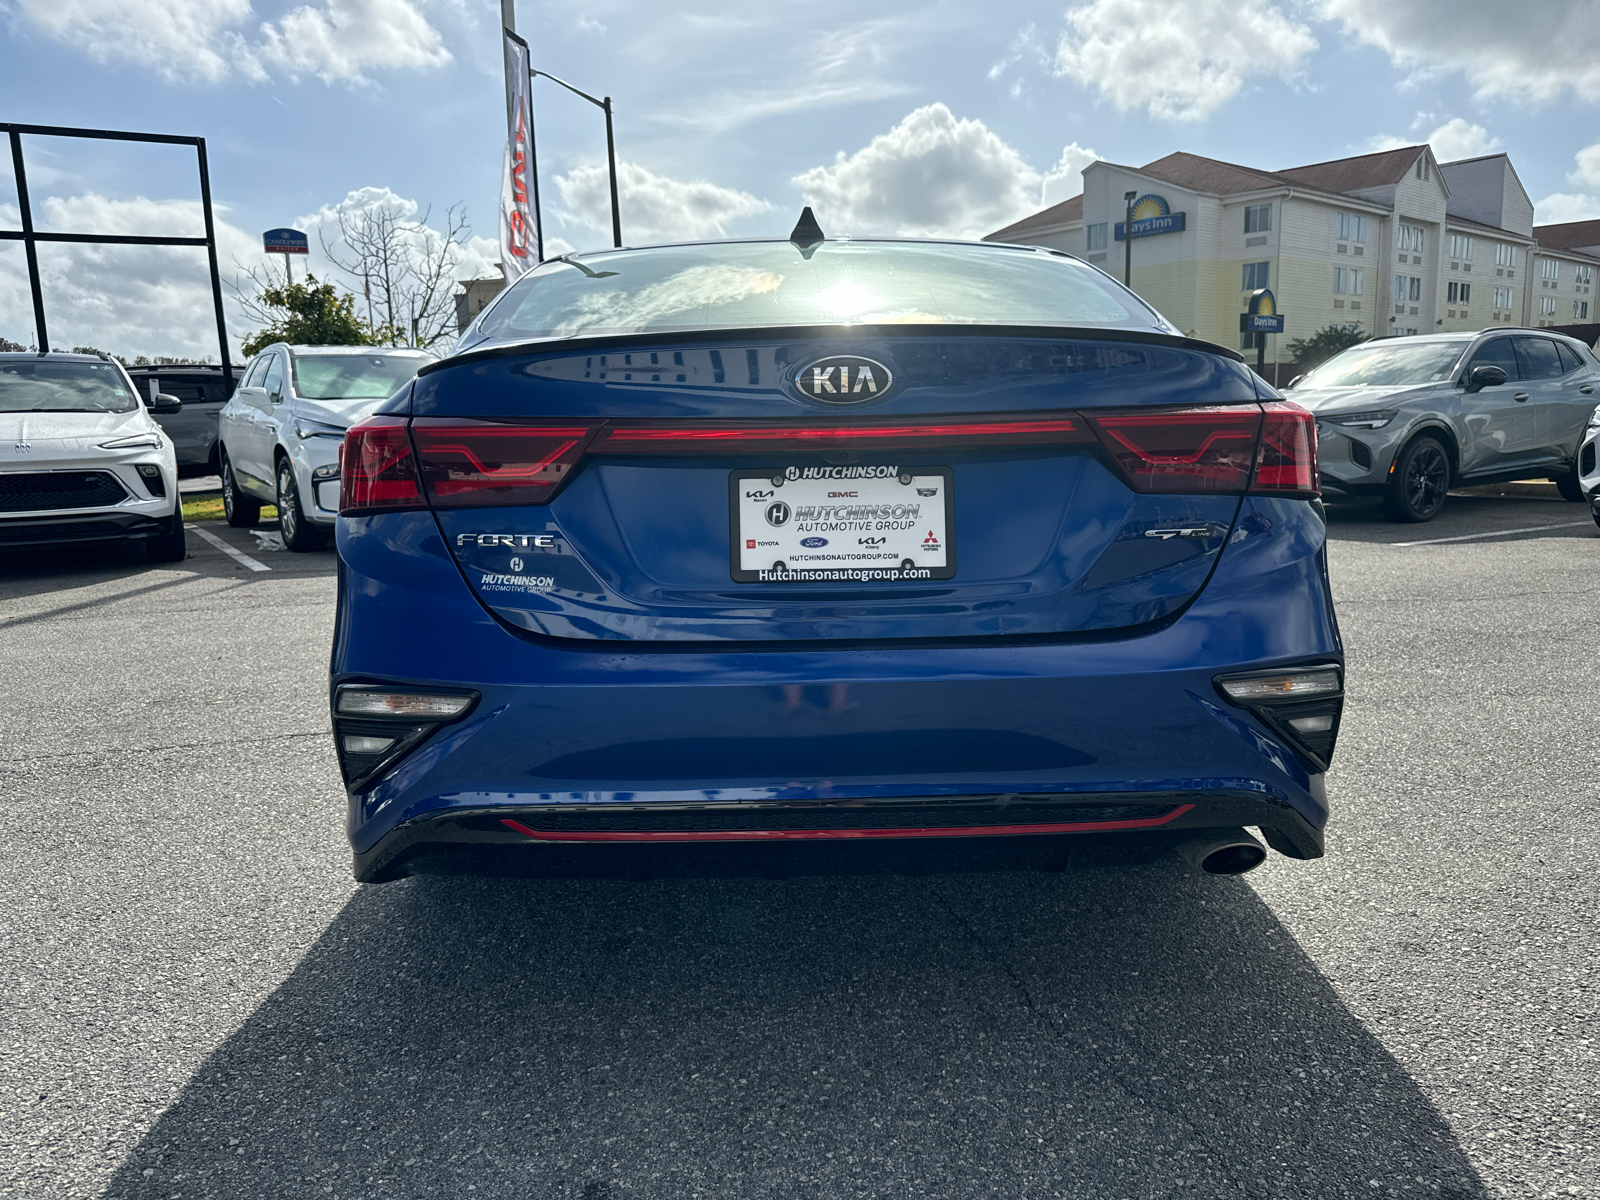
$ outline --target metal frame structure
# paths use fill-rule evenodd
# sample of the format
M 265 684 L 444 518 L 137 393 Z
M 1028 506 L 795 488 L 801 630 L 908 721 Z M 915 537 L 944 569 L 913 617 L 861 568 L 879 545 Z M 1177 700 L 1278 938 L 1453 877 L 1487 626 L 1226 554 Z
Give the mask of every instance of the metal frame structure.
M 50 350 L 37 254 L 38 242 L 154 246 L 190 246 L 207 248 L 222 369 L 229 388 L 233 381 L 220 282 L 205 139 L 197 137 L 7 123 L 0 122 L 0 131 L 8 135 L 20 209 L 21 230 L 0 229 L 0 240 L 23 242 L 28 266 L 38 346 L 42 353 Z M 40 232 L 34 228 L 22 146 L 22 135 L 186 145 L 196 148 L 205 234 L 202 238 Z

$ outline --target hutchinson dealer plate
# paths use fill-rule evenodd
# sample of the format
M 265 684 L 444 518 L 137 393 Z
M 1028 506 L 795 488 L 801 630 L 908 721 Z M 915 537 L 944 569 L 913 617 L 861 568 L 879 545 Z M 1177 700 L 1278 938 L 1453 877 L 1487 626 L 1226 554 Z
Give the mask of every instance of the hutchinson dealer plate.
M 846 466 L 787 466 L 733 471 L 730 476 L 732 578 L 739 582 L 811 582 L 842 583 L 950 579 L 955 573 L 951 468 L 867 464 Z

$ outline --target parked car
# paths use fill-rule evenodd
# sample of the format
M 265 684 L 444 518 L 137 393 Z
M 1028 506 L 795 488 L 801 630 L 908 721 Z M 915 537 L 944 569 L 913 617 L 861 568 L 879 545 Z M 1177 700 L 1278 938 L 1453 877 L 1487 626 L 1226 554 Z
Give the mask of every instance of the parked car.
M 419 367 L 435 357 L 420 350 L 362 347 L 292 346 L 279 343 L 264 348 L 250 363 L 237 390 L 220 414 L 218 464 L 228 524 L 245 528 L 259 523 L 262 504 L 276 504 L 283 543 L 290 550 L 305 551 L 325 548 L 337 515 L 339 484 L 338 449 L 347 429 L 412 379 Z
M 1267 853 L 1244 826 L 1293 859 L 1321 856 L 1328 803 L 1323 781 L 1340 723 L 1344 659 L 1328 590 L 1311 414 L 1273 393 L 1230 349 L 1190 339 L 1102 272 L 1059 252 L 986 243 L 814 239 L 792 239 L 615 250 L 546 262 L 515 284 L 474 328 L 472 340 L 352 428 L 345 441 L 331 702 L 357 879 L 374 882 L 438 868 L 441 858 L 572 844 L 837 842 L 842 839 L 1047 839 L 1098 831 L 1169 834 L 1207 872 L 1247 871 Z
M 1591 414 L 1585 430 L 1578 457 L 1579 465 L 1579 483 L 1596 524 L 1600 526 L 1600 465 L 1597 461 L 1597 445 L 1600 441 L 1600 405 Z
M 1319 457 L 1322 489 L 1329 501 L 1379 496 L 1389 520 L 1425 522 L 1439 513 L 1451 488 L 1531 478 L 1551 478 L 1568 501 L 1584 499 L 1578 479 L 1578 447 L 1600 383 L 1600 363 L 1584 343 L 1547 330 L 1496 329 L 1477 332 L 1375 339 L 1343 351 L 1291 385 L 1294 400 L 1315 413 L 1321 438 Z
M 151 415 L 178 413 L 181 402 L 161 393 L 143 402 L 126 372 L 114 359 L 82 353 L 0 353 L 0 550 L 70 543 L 131 540 L 142 542 L 151 562 L 176 562 L 186 558 L 186 542 L 173 443 Z
M 186 477 L 213 475 L 218 471 L 217 447 L 219 415 L 233 388 L 220 366 L 202 364 L 164 364 L 126 368 L 142 397 L 168 393 L 183 402 L 181 410 L 174 413 L 158 412 L 155 418 L 175 444 L 180 475 Z

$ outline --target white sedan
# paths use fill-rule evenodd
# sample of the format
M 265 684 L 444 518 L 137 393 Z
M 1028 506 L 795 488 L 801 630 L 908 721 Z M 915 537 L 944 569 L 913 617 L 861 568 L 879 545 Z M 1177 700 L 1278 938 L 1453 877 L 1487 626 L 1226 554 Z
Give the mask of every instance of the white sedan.
M 0 354 L 0 550 L 78 542 L 141 541 L 151 562 L 176 562 L 186 558 L 186 545 L 173 443 L 149 413 L 180 411 L 180 401 L 168 395 L 153 396 L 148 409 L 120 364 L 101 355 L 13 352 Z
M 281 538 L 290 551 L 317 550 L 327 546 L 338 512 L 339 476 L 338 452 L 346 430 L 403 387 L 434 357 L 421 350 L 373 347 L 322 347 L 277 343 L 264 348 L 250 364 L 236 392 L 220 413 L 218 454 L 225 512 L 230 525 L 249 528 L 259 521 L 262 504 L 276 504 Z

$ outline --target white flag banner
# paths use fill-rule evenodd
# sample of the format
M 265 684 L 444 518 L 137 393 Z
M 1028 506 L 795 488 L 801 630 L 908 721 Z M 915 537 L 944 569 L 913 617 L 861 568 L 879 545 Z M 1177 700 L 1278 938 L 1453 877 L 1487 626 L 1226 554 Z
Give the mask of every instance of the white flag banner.
M 536 216 L 530 197 L 534 186 L 530 84 L 530 55 L 527 43 L 508 28 L 503 34 L 507 81 L 508 134 L 504 159 L 500 213 L 500 246 L 502 266 L 507 283 L 513 283 L 538 264 L 540 242 Z

